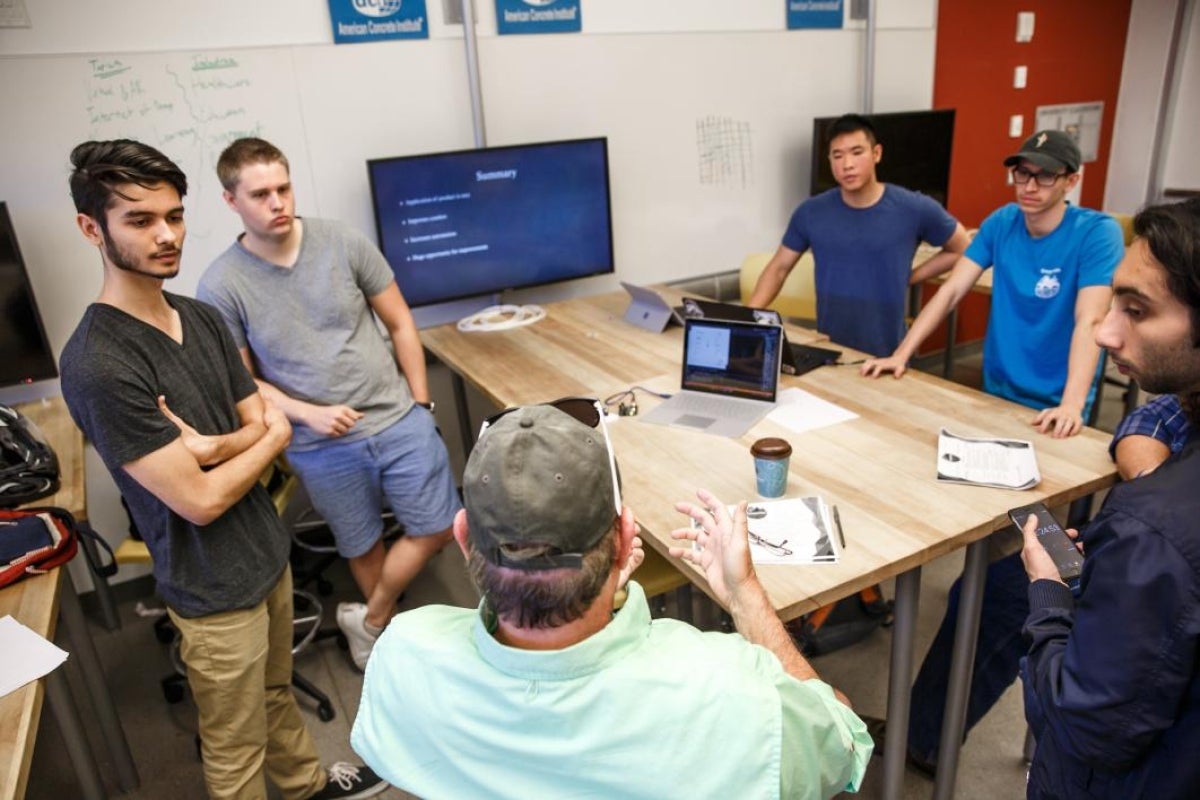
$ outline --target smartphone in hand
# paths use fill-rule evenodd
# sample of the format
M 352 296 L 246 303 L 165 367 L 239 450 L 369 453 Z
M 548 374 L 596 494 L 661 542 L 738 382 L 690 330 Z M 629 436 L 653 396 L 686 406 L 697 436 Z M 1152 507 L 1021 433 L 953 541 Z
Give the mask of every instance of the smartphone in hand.
M 1023 530 L 1029 516 L 1036 516 L 1038 520 L 1037 535 L 1039 540 L 1053 560 L 1063 581 L 1073 589 L 1077 586 L 1083 563 L 1083 556 L 1061 526 L 1042 502 L 1012 509 L 1008 512 L 1010 519 L 1019 530 Z

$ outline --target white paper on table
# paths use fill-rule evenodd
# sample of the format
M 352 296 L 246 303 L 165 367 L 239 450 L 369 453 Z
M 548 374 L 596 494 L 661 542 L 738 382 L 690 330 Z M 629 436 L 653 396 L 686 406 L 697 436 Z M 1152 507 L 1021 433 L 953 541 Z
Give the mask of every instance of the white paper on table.
M 777 397 L 777 406 L 766 418 L 797 433 L 821 428 L 857 418 L 857 414 L 793 386 L 780 392 Z
M 940 433 L 938 442 L 937 479 L 943 481 L 1021 490 L 1031 488 L 1040 482 L 1040 475 L 1032 442 L 1024 440 L 971 438 L 959 436 L 943 428 Z
M 829 507 L 819 496 L 788 499 L 748 502 L 747 511 L 752 563 L 759 565 L 804 565 L 838 563 L 841 554 L 830 533 L 834 529 Z M 736 506 L 728 506 L 730 516 L 736 511 Z M 693 520 L 693 528 L 699 525 Z
M 0 651 L 6 655 L 0 661 L 0 698 L 45 675 L 57 668 L 66 660 L 69 654 L 10 616 L 5 616 L 0 619 Z

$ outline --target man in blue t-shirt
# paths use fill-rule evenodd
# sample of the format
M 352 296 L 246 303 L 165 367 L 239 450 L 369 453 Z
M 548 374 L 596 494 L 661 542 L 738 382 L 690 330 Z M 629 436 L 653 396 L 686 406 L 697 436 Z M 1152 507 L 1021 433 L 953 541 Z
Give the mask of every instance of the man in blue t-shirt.
M 814 257 L 818 329 L 836 342 L 877 356 L 892 352 L 904 335 L 908 287 L 949 270 L 968 244 L 967 232 L 937 202 L 921 194 L 876 180 L 876 167 L 883 155 L 872 122 L 859 115 L 848 113 L 831 124 L 829 160 L 838 187 L 808 199 L 794 211 L 781 244 L 759 278 L 748 305 L 764 309 L 776 298 L 787 277 L 805 251 L 811 249 Z M 944 249 L 913 271 L 912 258 L 921 240 Z
M 986 268 L 994 267 L 991 310 L 984 348 L 983 389 L 1039 411 L 1032 423 L 1041 432 L 1060 438 L 1079 433 L 1091 405 L 1099 377 L 1100 351 L 1093 334 L 1111 302 L 1111 277 L 1124 252 L 1122 231 L 1114 219 L 1103 213 L 1070 205 L 1065 198 L 1079 181 L 1080 151 L 1070 135 L 1049 129 L 1036 133 L 1003 163 L 1010 168 L 1017 200 L 990 214 L 942 287 L 921 312 L 908 334 L 890 357 L 870 360 L 862 366 L 862 375 L 874 377 L 889 371 L 899 378 L 922 342 L 968 292 Z

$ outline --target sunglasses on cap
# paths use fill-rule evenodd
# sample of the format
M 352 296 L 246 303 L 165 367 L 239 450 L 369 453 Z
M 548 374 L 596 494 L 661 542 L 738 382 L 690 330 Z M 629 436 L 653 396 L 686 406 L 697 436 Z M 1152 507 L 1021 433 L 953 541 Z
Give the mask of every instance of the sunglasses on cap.
M 605 413 L 599 400 L 595 398 L 575 397 L 567 397 L 545 403 L 538 404 L 552 407 L 566 414 L 586 426 L 601 431 L 604 439 L 613 487 L 616 514 L 620 516 L 622 509 L 622 500 L 615 458 L 605 419 Z M 484 419 L 477 438 L 481 439 L 486 431 L 499 420 L 520 407 L 510 407 Z

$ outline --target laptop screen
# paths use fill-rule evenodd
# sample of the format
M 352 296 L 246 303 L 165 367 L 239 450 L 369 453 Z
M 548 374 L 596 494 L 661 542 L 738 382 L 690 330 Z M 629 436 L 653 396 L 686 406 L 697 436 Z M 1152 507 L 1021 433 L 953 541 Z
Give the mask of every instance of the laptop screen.
M 768 309 L 761 309 L 732 304 L 687 297 L 683 299 L 684 314 L 691 317 L 751 322 L 762 324 L 782 325 L 782 319 L 778 312 Z
M 775 402 L 781 355 L 782 329 L 777 326 L 709 319 L 686 319 L 683 367 L 681 384 L 683 389 Z

